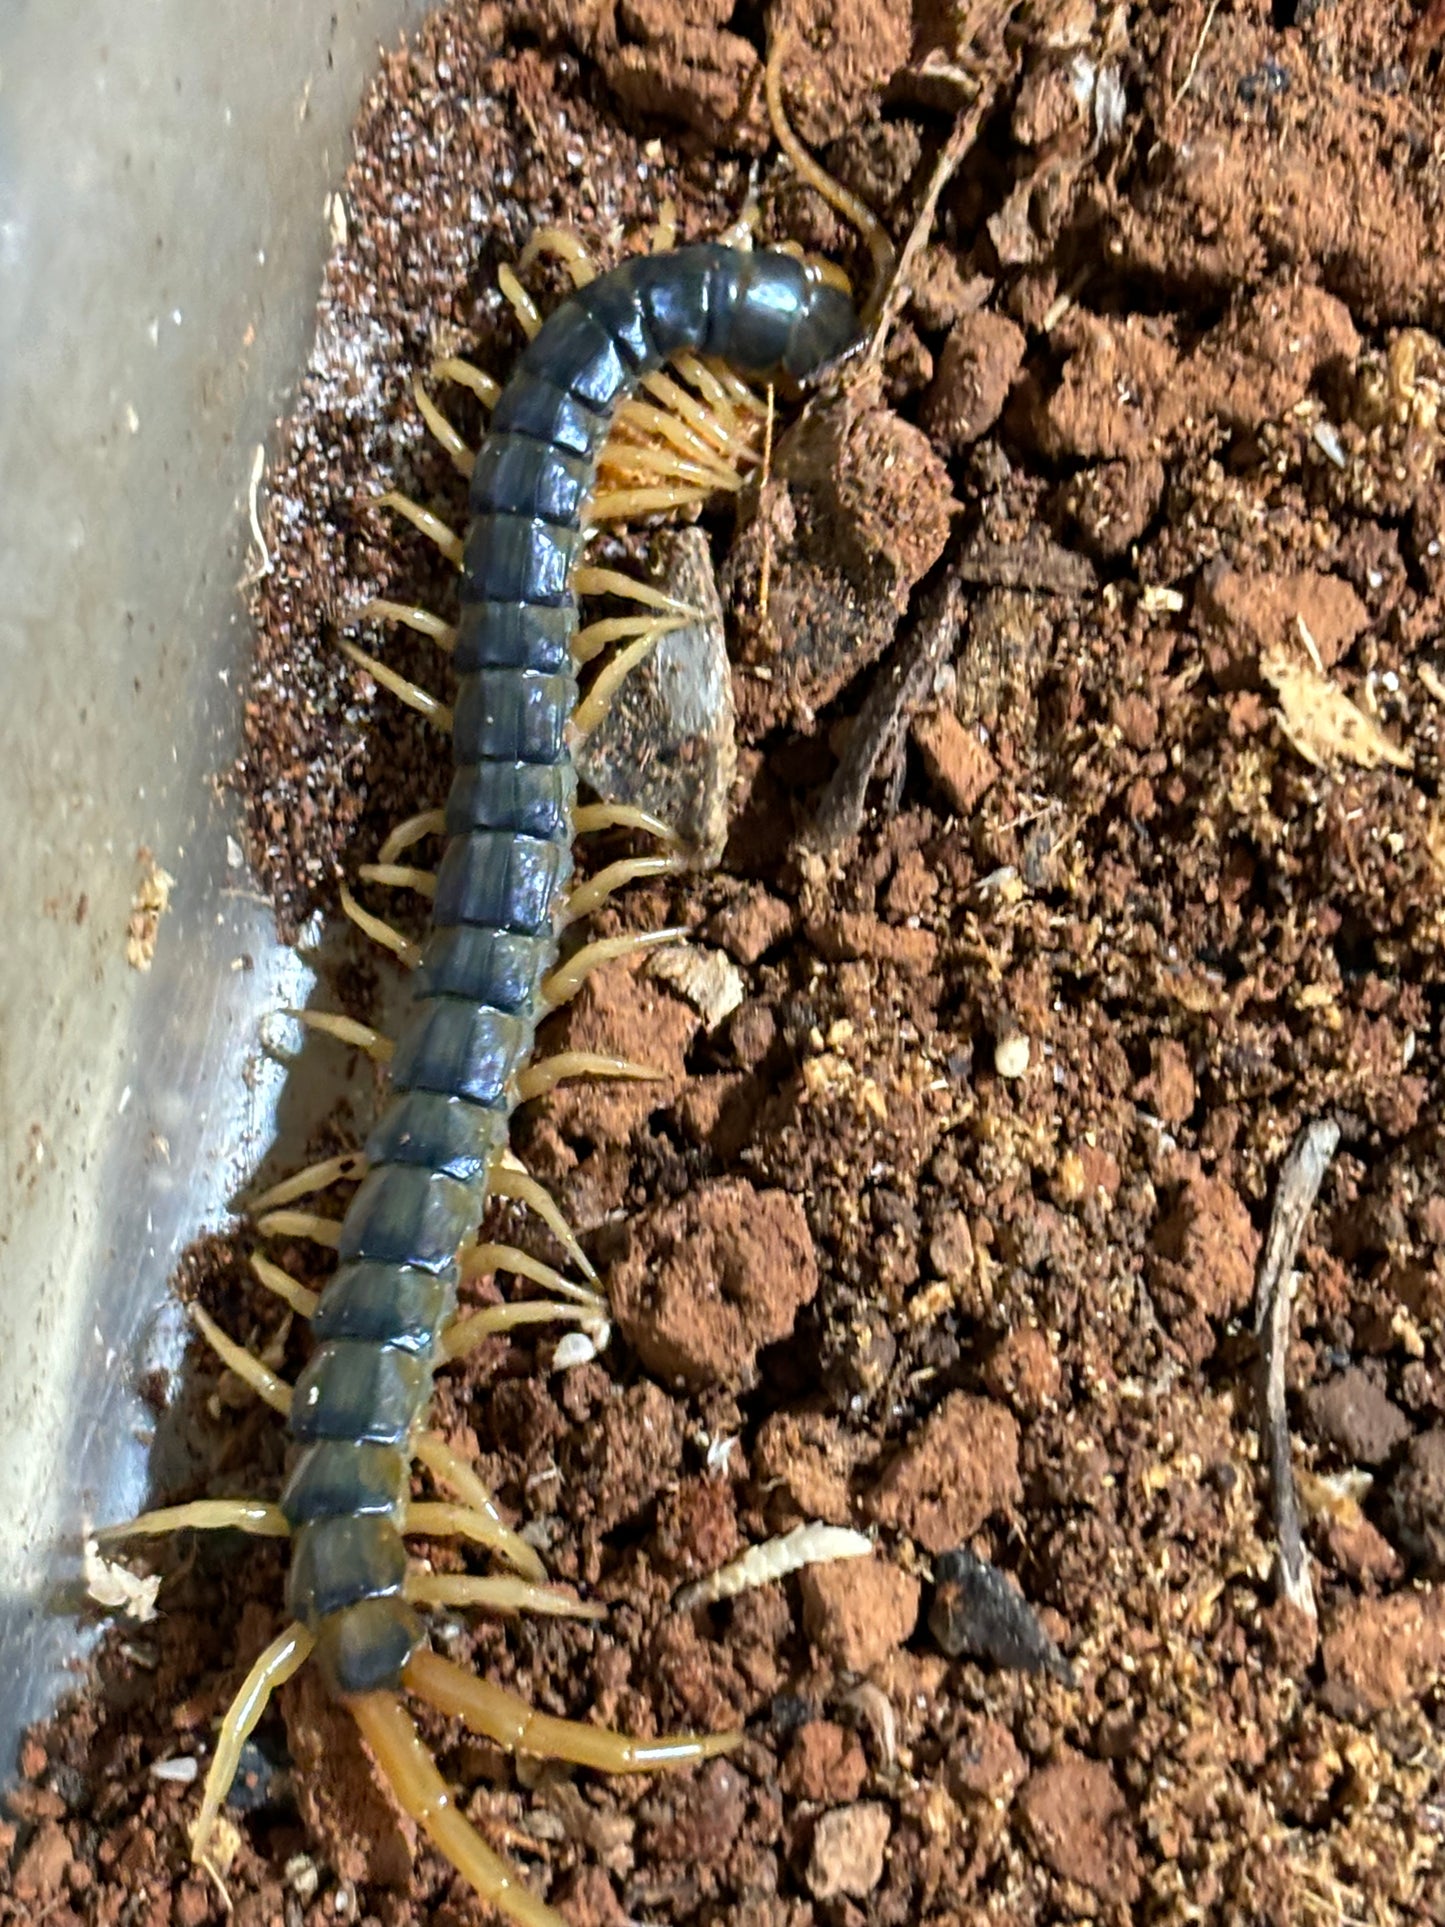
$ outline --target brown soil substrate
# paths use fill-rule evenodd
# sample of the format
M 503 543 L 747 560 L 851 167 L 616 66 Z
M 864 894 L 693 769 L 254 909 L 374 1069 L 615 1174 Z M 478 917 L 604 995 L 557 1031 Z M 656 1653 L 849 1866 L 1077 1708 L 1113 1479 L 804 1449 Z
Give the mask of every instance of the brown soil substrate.
M 744 1002 L 716 1028 L 645 967 L 600 974 L 560 1026 L 565 1041 L 658 1063 L 658 1085 L 573 1089 L 534 1108 L 519 1143 L 616 1279 L 621 1339 L 604 1361 L 549 1375 L 550 1343 L 502 1345 L 440 1382 L 437 1415 L 541 1544 L 553 1573 L 611 1607 L 600 1626 L 446 1621 L 444 1649 L 548 1709 L 645 1730 L 744 1723 L 744 1747 L 696 1774 L 628 1783 L 538 1767 L 425 1723 L 472 1818 L 578 1926 L 911 1927 L 1074 1920 L 1445 1920 L 1445 1271 L 1441 721 L 1445 708 L 1445 488 L 1439 469 L 1445 270 L 1437 7 L 1129 5 L 828 10 L 800 0 L 789 90 L 802 131 L 903 239 L 956 113 L 982 109 L 882 364 L 786 437 L 748 527 L 716 532 L 738 663 L 739 785 L 722 869 L 625 902 L 628 925 L 683 922 L 742 973 Z M 494 274 L 539 224 L 567 221 L 609 259 L 673 196 L 687 236 L 730 219 L 764 143 L 756 13 L 697 1 L 540 0 L 532 10 L 457 9 L 388 61 L 362 119 L 310 375 L 270 466 L 270 530 L 242 787 L 254 860 L 294 930 L 398 814 L 436 801 L 442 750 L 337 653 L 338 617 L 377 591 L 444 605 L 445 573 L 364 503 L 391 480 L 456 515 L 460 488 L 416 424 L 410 376 L 457 346 L 500 373 L 518 347 Z M 153 1767 L 208 1750 L 215 1719 L 283 1613 L 280 1553 L 217 1540 L 178 1550 L 156 1620 L 106 1644 L 96 1690 L 28 1742 L 0 1836 L 0 1921 L 203 1927 L 223 1902 L 185 1857 L 195 1793 Z M 260 1728 L 220 1848 L 241 1927 L 476 1922 L 481 1910 L 379 1795 L 351 1729 L 303 1678 Z M 1275 1599 L 1270 1501 L 1258 1463 L 1251 1297 L 1279 1165 L 1300 1126 L 1329 1116 L 1343 1133 L 1304 1241 L 1287 1387 L 1318 1621 Z M 964 590 L 957 639 L 878 776 L 860 832 L 820 856 L 806 829 L 886 652 L 911 648 L 921 604 L 951 582 Z M 932 1562 L 961 1547 L 989 1562 L 1037 1612 L 1037 1672 L 941 1653 Z M 874 1555 L 681 1613 L 676 1589 L 804 1518 L 877 1530 Z M 280 1428 L 199 1358 L 184 1422 L 213 1456 L 207 1491 L 275 1491 Z M 221 1242 L 197 1253 L 183 1282 L 250 1343 L 273 1339 L 277 1317 Z M 763 228 L 863 261 L 842 225 L 765 158 Z

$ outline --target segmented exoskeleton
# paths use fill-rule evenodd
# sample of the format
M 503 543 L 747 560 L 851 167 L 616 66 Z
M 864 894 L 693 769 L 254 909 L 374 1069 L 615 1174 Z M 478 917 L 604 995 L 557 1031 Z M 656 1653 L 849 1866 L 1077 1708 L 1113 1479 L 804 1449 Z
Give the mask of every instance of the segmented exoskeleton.
M 203 1320 L 216 1349 L 287 1416 L 300 1451 L 279 1502 L 209 1501 L 148 1515 L 120 1531 L 226 1524 L 294 1538 L 287 1600 L 294 1622 L 259 1659 L 230 1710 L 217 1747 L 193 1844 L 200 1856 L 243 1743 L 273 1690 L 314 1651 L 332 1688 L 353 1711 L 398 1799 L 481 1893 L 515 1921 L 560 1927 L 559 1916 L 525 1889 L 458 1812 L 396 1694 L 403 1686 L 503 1744 L 621 1771 L 704 1757 L 734 1743 L 732 1734 L 643 1741 L 533 1714 L 523 1702 L 430 1652 L 418 1605 L 466 1600 L 555 1611 L 587 1611 L 541 1585 L 541 1561 L 499 1519 L 476 1475 L 425 1424 L 435 1368 L 482 1334 L 529 1316 L 578 1316 L 578 1304 L 549 1300 L 456 1319 L 459 1253 L 475 1236 L 489 1196 L 520 1194 L 505 1161 L 511 1111 L 544 1082 L 527 1081 L 537 1023 L 576 979 L 579 959 L 558 964 L 560 930 L 606 895 L 606 876 L 572 891 L 572 843 L 580 822 L 571 735 L 578 706 L 575 573 L 602 450 L 619 409 L 645 376 L 679 354 L 716 358 L 746 376 L 806 384 L 858 339 L 858 317 L 837 283 L 788 253 L 701 245 L 635 258 L 579 288 L 540 329 L 499 398 L 472 473 L 453 660 L 460 680 L 452 721 L 455 771 L 442 823 L 448 841 L 435 881 L 430 930 L 416 957 L 413 1003 L 390 1059 L 391 1097 L 365 1148 L 365 1174 L 335 1234 L 340 1267 L 317 1299 L 272 1267 L 261 1276 L 311 1319 L 318 1345 L 293 1390 Z M 511 1563 L 520 1578 L 429 1580 L 408 1566 L 405 1531 L 460 1532 Z M 464 1503 L 416 1503 L 408 1498 L 414 1459 Z M 598 1317 L 606 1302 L 589 1288 L 572 1294 Z M 530 1274 L 558 1289 L 560 1278 L 540 1266 Z

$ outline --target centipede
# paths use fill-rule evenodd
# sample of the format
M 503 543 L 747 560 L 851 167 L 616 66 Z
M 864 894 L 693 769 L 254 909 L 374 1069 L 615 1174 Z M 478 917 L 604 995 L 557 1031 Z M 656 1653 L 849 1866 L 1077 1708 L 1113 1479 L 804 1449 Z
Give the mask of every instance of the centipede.
M 762 416 L 757 389 L 801 395 L 861 344 L 864 315 L 838 271 L 793 250 L 745 245 L 746 234 L 680 246 L 665 211 L 650 250 L 597 273 L 575 235 L 543 229 L 525 255 L 557 254 L 575 285 L 545 321 L 509 270 L 502 282 L 531 338 L 505 385 L 454 357 L 434 368 L 490 405 L 489 425 L 474 453 L 418 383 L 417 405 L 469 483 L 467 528 L 458 536 L 396 491 L 380 499 L 437 542 L 458 570 L 458 619 L 449 624 L 422 607 L 376 600 L 359 613 L 421 632 L 448 654 L 457 689 L 447 705 L 350 640 L 343 647 L 363 671 L 450 731 L 452 774 L 445 806 L 403 823 L 361 875 L 369 884 L 419 890 L 430 904 L 424 935 L 415 940 L 342 889 L 346 915 L 411 969 L 409 1004 L 394 1042 L 345 1015 L 294 1013 L 386 1063 L 387 1095 L 362 1152 L 310 1166 L 254 1203 L 260 1231 L 306 1237 L 335 1249 L 336 1267 L 318 1292 L 258 1253 L 254 1276 L 309 1324 L 314 1349 L 293 1384 L 196 1309 L 198 1327 L 222 1362 L 284 1419 L 293 1453 L 279 1498 L 207 1499 L 151 1511 L 97 1535 L 106 1540 L 221 1527 L 290 1541 L 286 1625 L 251 1665 L 220 1726 L 191 1836 L 192 1858 L 203 1867 L 239 1761 L 273 1694 L 313 1659 L 333 1697 L 351 1714 L 396 1802 L 483 1901 L 520 1927 L 566 1926 L 465 1816 L 419 1733 L 408 1699 L 452 1718 L 503 1749 L 621 1774 L 703 1762 L 738 1745 L 736 1731 L 643 1738 L 548 1714 L 433 1650 L 425 1612 L 465 1606 L 595 1619 L 600 1609 L 548 1583 L 541 1557 L 505 1520 L 478 1473 L 429 1422 L 436 1373 L 492 1336 L 531 1324 L 574 1327 L 587 1343 L 605 1342 L 609 1311 L 602 1281 L 554 1202 L 509 1152 L 513 1111 L 567 1077 L 646 1075 L 646 1067 L 578 1051 L 537 1058 L 538 1027 L 602 964 L 677 934 L 667 930 L 570 943 L 568 934 L 624 886 L 686 866 L 669 827 L 637 806 L 581 800 L 575 754 L 627 674 L 690 613 L 663 591 L 584 556 L 599 526 L 672 511 L 739 479 L 726 460 L 739 415 Z M 479 1242 L 479 1226 L 497 1198 L 529 1205 L 557 1236 L 576 1277 L 512 1245 Z M 809 180 L 842 199 L 874 249 L 876 299 L 886 259 L 878 226 L 814 166 L 785 125 L 774 57 L 768 64 L 768 99 L 782 144 Z M 432 1573 L 408 1557 L 407 1535 L 460 1539 L 502 1568 L 484 1576 Z M 647 834 L 661 850 L 617 859 L 581 882 L 573 865 L 577 837 L 606 829 Z M 541 1294 L 464 1310 L 464 1280 L 505 1272 Z M 359 1180 L 339 1219 L 304 1207 L 337 1180 Z M 582 623 L 579 601 L 600 596 L 630 601 L 631 612 Z M 434 872 L 401 861 L 428 835 L 443 842 Z M 441 1496 L 413 1498 L 418 1471 Z

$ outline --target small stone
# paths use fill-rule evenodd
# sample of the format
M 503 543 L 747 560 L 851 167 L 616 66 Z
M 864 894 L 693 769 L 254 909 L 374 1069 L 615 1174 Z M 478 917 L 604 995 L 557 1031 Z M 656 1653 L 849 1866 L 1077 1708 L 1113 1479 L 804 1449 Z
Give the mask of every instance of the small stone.
M 984 1383 L 989 1393 L 1003 1400 L 1020 1416 L 1035 1417 L 1058 1396 L 1061 1378 L 1059 1361 L 1046 1335 L 1037 1326 L 1024 1326 L 1007 1333 L 986 1361 L 983 1370 Z
M 636 1215 L 627 1223 L 624 1246 L 610 1276 L 612 1304 L 619 1325 L 650 1371 L 661 1377 L 744 1386 L 754 1382 L 758 1349 L 789 1336 L 798 1310 L 812 1299 L 818 1288 L 817 1264 L 803 1206 L 791 1193 L 758 1190 L 743 1180 L 716 1180 Z
M 965 727 L 951 708 L 937 708 L 918 712 L 911 725 L 911 733 L 930 776 L 951 807 L 959 816 L 968 816 L 998 777 L 998 765 L 974 732 Z
M 54 1900 L 58 1894 L 71 1859 L 70 1846 L 63 1828 L 54 1820 L 47 1820 L 40 1825 L 18 1859 L 13 1873 L 13 1893 L 17 1900 L 44 1903 Z
M 1388 1458 L 1409 1434 L 1409 1422 L 1372 1376 L 1356 1366 L 1339 1374 L 1323 1384 L 1311 1387 L 1305 1395 L 1304 1406 L 1308 1430 L 1316 1440 L 1334 1447 L 1352 1464 L 1378 1465 Z
M 600 721 L 576 750 L 578 772 L 603 800 L 644 808 L 671 826 L 705 867 L 718 863 L 727 836 L 729 796 L 737 768 L 735 713 L 722 612 L 707 537 L 697 528 L 658 532 L 649 551 L 654 584 L 699 614 L 696 619 L 660 638 L 646 658 L 629 673 Z
M 991 429 L 1001 414 L 1028 344 L 1022 330 L 1009 318 L 986 310 L 962 316 L 948 334 L 932 386 L 924 400 L 923 420 L 930 433 L 951 453 L 959 453 Z
M 890 1810 L 880 1802 L 863 1802 L 826 1813 L 818 1820 L 806 1875 L 809 1891 L 820 1901 L 841 1896 L 861 1898 L 871 1892 L 881 1879 L 891 1826 Z
M 1027 1035 L 1019 1031 L 1011 1031 L 995 1042 L 994 1059 L 995 1070 L 1000 1077 L 1012 1081 L 1023 1077 L 1028 1070 L 1031 1058 L 1031 1044 Z
M 205 1883 L 197 1879 L 187 1879 L 181 1883 L 177 1896 L 173 1918 L 176 1927 L 199 1927 L 210 1918 L 212 1910 L 212 1895 Z
M 919 1579 L 876 1556 L 807 1567 L 800 1580 L 805 1630 L 818 1648 L 846 1670 L 863 1673 L 889 1656 L 911 1636 L 917 1623 L 921 1592 Z
M 1362 1720 L 1423 1690 L 1445 1666 L 1445 1591 L 1426 1586 L 1419 1590 L 1352 1602 L 1337 1614 L 1322 1643 L 1326 1681 L 1323 1696 L 1330 1708 L 1344 1717 Z
M 1400 1541 L 1409 1551 L 1422 1560 L 1432 1577 L 1445 1575 L 1445 1428 L 1435 1428 L 1413 1439 L 1390 1485 L 1390 1500 Z
M 1064 1747 L 1059 1758 L 1031 1776 L 1019 1794 L 1019 1807 L 1041 1857 L 1057 1875 L 1083 1885 L 1110 1902 L 1132 1905 L 1140 1891 L 1138 1856 L 1127 1804 L 1108 1767 Z
M 998 1508 L 1016 1503 L 1023 1495 L 1018 1466 L 1019 1430 L 1013 1415 L 996 1400 L 959 1392 L 948 1395 L 934 1413 L 904 1441 L 902 1448 L 877 1483 L 868 1503 L 873 1516 L 881 1523 L 908 1532 L 931 1552 L 944 1553 L 966 1541 Z
M 851 1520 L 850 1478 L 857 1451 L 837 1420 L 823 1413 L 776 1413 L 766 1421 L 759 1432 L 754 1451 L 754 1471 L 759 1482 L 781 1488 L 796 1511 L 805 1518 L 843 1526 Z
M 957 1796 L 972 1796 L 996 1800 L 1007 1800 L 1026 1776 L 1026 1763 L 1008 1728 L 1001 1721 L 983 1716 L 973 1716 L 947 1754 L 947 1770 L 950 1789 Z
M 867 1775 L 866 1760 L 858 1737 L 830 1720 L 807 1721 L 797 1731 L 781 1769 L 780 1778 L 783 1790 L 797 1798 L 829 1803 L 845 1803 L 856 1799 Z
M 1159 1222 L 1152 1239 L 1157 1256 L 1151 1268 L 1151 1283 L 1162 1294 L 1176 1295 L 1211 1318 L 1222 1319 L 1242 1311 L 1252 1296 L 1260 1238 L 1241 1198 L 1223 1179 L 1192 1176 L 1185 1182 L 1171 1211 Z

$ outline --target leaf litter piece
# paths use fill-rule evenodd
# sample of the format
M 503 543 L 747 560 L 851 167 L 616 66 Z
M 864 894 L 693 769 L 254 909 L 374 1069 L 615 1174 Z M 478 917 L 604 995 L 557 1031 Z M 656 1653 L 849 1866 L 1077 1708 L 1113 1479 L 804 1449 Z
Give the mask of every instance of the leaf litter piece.
M 1345 760 L 1367 770 L 1386 764 L 1397 769 L 1411 768 L 1411 755 L 1389 739 L 1372 718 L 1338 689 L 1313 663 L 1304 663 L 1281 651 L 1270 651 L 1261 661 L 1261 673 L 1274 689 L 1279 702 L 1279 718 L 1282 729 L 1295 750 L 1310 764 L 1323 769 Z
M 687 1610 L 732 1598 L 810 1566 L 869 1556 L 874 1548 L 868 1536 L 853 1530 L 813 1521 L 756 1546 L 708 1576 L 681 1589 L 674 1602 L 678 1610 Z
M 1071 1665 L 1048 1634 L 1029 1603 L 999 1570 L 963 1547 L 940 1555 L 935 1564 L 935 1595 L 929 1616 L 929 1628 L 939 1646 L 951 1659 L 966 1656 L 989 1660 L 1008 1670 L 1050 1674 L 1071 1687 L 1076 1683 Z
M 1260 1427 L 1265 1447 L 1277 1541 L 1275 1583 L 1282 1598 L 1312 1620 L 1318 1616 L 1301 1529 L 1300 1513 L 1293 1470 L 1286 1400 L 1286 1367 L 1297 1278 L 1293 1266 L 1304 1229 L 1340 1137 L 1339 1125 L 1329 1120 L 1318 1120 L 1299 1131 L 1280 1171 L 1269 1229 L 1257 1272 L 1255 1330 L 1261 1346 L 1259 1391 Z

